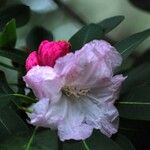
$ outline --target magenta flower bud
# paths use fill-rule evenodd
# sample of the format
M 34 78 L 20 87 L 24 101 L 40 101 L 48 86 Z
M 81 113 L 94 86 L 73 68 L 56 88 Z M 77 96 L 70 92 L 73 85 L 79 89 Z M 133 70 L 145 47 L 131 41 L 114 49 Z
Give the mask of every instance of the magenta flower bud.
M 46 40 L 42 42 L 39 47 L 38 54 L 39 62 L 40 66 L 49 66 L 53 67 L 55 64 L 56 60 L 60 57 L 64 56 L 65 55 L 69 52 L 70 48 L 71 47 L 69 43 L 65 41 L 54 41 L 50 42 Z
M 26 70 L 29 71 L 32 67 L 37 65 L 42 66 L 48 66 L 52 67 L 54 66 L 56 61 L 58 58 L 63 56 L 67 54 L 70 50 L 71 46 L 69 42 L 65 41 L 52 41 L 50 42 L 46 40 L 42 42 L 41 43 L 39 47 L 38 52 L 35 51 L 31 53 L 28 57 L 26 61 Z
M 38 60 L 37 53 L 38 52 L 34 51 L 31 53 L 30 54 L 26 60 L 26 65 L 25 66 L 27 71 L 28 71 L 34 66 L 35 66 L 39 65 Z

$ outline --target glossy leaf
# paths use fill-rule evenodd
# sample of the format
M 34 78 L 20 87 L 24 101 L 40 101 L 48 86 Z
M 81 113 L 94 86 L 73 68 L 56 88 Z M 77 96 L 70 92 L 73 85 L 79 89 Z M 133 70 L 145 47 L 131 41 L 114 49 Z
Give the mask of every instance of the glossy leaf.
M 149 120 L 150 122 L 150 85 L 139 85 L 141 86 L 134 87 L 124 95 L 122 96 L 120 101 L 117 102 L 117 107 L 119 111 L 120 117 L 131 119 L 142 120 Z
M 122 150 L 135 150 L 134 146 L 133 145 L 129 139 L 125 136 L 121 134 L 118 134 L 114 141 L 120 146 Z
M 103 30 L 105 34 L 109 32 L 119 25 L 124 19 L 124 16 L 113 16 L 115 17 L 108 18 L 104 20 L 97 24 L 99 25 L 100 25 L 100 26 Z
M 78 50 L 85 44 L 95 39 L 101 39 L 103 35 L 103 31 L 101 27 L 99 25 L 95 24 L 90 24 L 86 26 L 85 26 L 78 31 L 77 33 L 73 35 L 69 41 L 71 43 L 72 47 L 72 51 L 74 51 Z
M 122 93 L 125 93 L 126 92 L 135 86 L 145 83 L 150 83 L 150 63 L 146 62 L 148 63 L 144 63 L 134 68 L 129 72 L 125 74 L 127 77 L 128 78 L 124 81 L 122 89 Z
M 121 54 L 124 60 L 125 59 L 133 52 L 133 50 L 147 38 L 150 36 L 150 29 L 147 30 L 145 30 L 145 31 L 134 34 L 131 36 L 119 42 L 118 42 L 114 45 L 116 48 Z
M 0 15 L 1 21 L 0 26 L 0 30 L 2 30 L 2 29 L 8 21 L 9 21 L 14 18 L 16 21 L 16 26 L 19 27 L 23 26 L 24 25 L 29 21 L 30 17 L 30 11 L 29 7 L 21 4 L 17 4 L 17 5 L 10 6 L 1 10 L 0 11 Z
M 27 48 L 33 51 L 33 50 L 37 50 L 41 42 L 41 41 L 46 40 L 52 41 L 53 40 L 53 36 L 51 32 L 47 30 L 42 27 L 38 26 L 37 26 L 33 28 L 32 28 L 28 35 L 27 34 L 26 42 Z
M 9 22 L 8 22 L 3 30 L 0 34 L 0 47 L 5 47 L 10 48 L 15 46 L 16 42 L 16 37 L 17 39 L 16 34 L 16 27 L 15 20 L 13 19 Z
M 34 135 L 32 134 L 22 134 L 14 136 L 11 137 L 3 142 L 0 146 L 1 149 L 10 150 L 14 149 L 15 150 L 56 150 L 58 149 L 57 140 L 56 133 L 55 135 L 54 131 L 51 131 L 47 129 L 48 130 L 44 130 L 36 131 Z M 27 147 L 28 143 L 31 139 L 31 135 L 32 136 L 32 140 L 29 146 L 30 147 Z
M 119 145 L 112 140 L 101 133 L 99 132 L 101 131 L 95 131 L 91 137 L 86 140 L 86 142 L 90 150 L 110 150 L 108 149 L 115 150 L 122 150 Z M 85 149 L 85 148 L 82 142 L 68 143 L 66 142 L 64 145 L 64 149 L 67 150 L 71 150 L 69 149 L 74 150 L 81 150 Z

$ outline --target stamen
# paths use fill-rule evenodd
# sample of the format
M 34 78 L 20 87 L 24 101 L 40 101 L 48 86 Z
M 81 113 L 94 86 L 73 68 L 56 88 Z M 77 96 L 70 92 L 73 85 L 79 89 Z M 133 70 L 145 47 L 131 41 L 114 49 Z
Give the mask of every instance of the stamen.
M 62 90 L 62 91 L 65 95 L 69 97 L 72 96 L 76 98 L 79 98 L 81 96 L 86 96 L 89 91 L 89 89 L 78 89 L 75 87 L 69 86 L 65 86 Z

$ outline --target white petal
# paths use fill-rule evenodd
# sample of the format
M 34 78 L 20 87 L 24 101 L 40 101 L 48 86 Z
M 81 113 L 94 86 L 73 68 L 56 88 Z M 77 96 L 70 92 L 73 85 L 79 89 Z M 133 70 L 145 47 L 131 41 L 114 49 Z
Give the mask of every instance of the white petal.
M 113 134 L 117 132 L 118 128 L 118 112 L 116 108 L 110 103 L 102 103 L 98 105 L 91 99 L 87 97 L 81 100 L 82 105 L 82 109 L 85 114 L 86 118 L 86 123 L 90 125 L 91 126 L 96 129 L 100 129 L 101 132 L 109 137 Z
M 123 82 L 123 81 L 127 78 L 122 76 L 122 75 L 117 75 L 113 77 L 112 78 L 103 80 L 102 82 L 96 85 L 91 89 L 90 94 L 91 94 L 95 97 L 101 102 L 107 102 L 105 101 L 109 102 L 114 103 L 115 100 L 117 100 L 121 87 L 121 86 Z
M 46 66 L 45 67 L 41 66 L 36 66 L 27 72 L 27 73 L 23 78 L 27 85 L 27 86 L 31 88 L 38 99 L 40 99 L 44 97 L 53 100 L 59 99 L 61 95 L 61 91 L 60 91 L 63 85 L 62 84 L 62 80 L 60 80 L 60 79 L 54 71 L 53 68 Z
M 59 124 L 58 129 L 58 134 L 61 140 L 61 141 L 73 139 L 76 140 L 83 140 L 87 138 L 92 134 L 93 128 L 89 125 L 85 123 L 85 117 L 81 110 L 80 104 L 75 100 L 76 101 L 72 101 L 68 99 L 66 99 L 67 103 L 68 103 L 68 107 L 66 115 L 63 121 Z
M 75 54 L 71 53 L 70 53 L 63 57 L 58 59 L 54 68 L 58 74 L 61 74 L 65 79 L 67 84 L 71 86 L 72 85 L 82 88 L 90 88 L 98 84 L 102 84 L 100 83 L 104 81 L 103 80 L 111 78 L 113 76 L 113 72 L 115 68 L 121 64 L 122 59 L 120 55 L 116 50 L 115 48 L 105 41 L 101 40 L 95 40 L 86 44 L 81 49 L 81 50 L 75 52 Z

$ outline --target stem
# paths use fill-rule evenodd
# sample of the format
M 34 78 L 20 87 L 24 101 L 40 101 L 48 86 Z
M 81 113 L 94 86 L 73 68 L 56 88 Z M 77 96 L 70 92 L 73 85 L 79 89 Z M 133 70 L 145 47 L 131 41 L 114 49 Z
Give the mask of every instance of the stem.
M 90 150 L 90 149 L 84 139 L 83 141 L 82 141 L 84 146 L 86 150 Z
M 21 94 L 9 94 L 17 97 L 20 97 L 30 101 L 35 103 L 36 101 L 36 100 L 28 96 Z
M 59 140 L 59 137 L 58 139 L 58 150 L 63 150 L 63 142 Z
M 84 25 L 88 24 L 79 16 L 70 8 L 65 4 L 62 2 L 60 1 L 62 0 L 54 0 L 54 1 L 59 7 L 61 9 L 65 12 L 76 20 L 83 25 Z
M 35 134 L 38 128 L 37 126 L 34 130 L 32 135 L 30 139 L 29 140 L 29 141 L 25 150 L 29 150 L 33 140 Z
M 29 109 L 24 107 L 17 106 L 18 108 L 19 109 L 26 112 L 31 113 L 32 113 L 32 110 Z
M 123 105 L 150 105 L 150 102 L 131 102 L 126 101 L 122 102 L 117 102 L 115 103 L 120 105 L 122 104 Z

